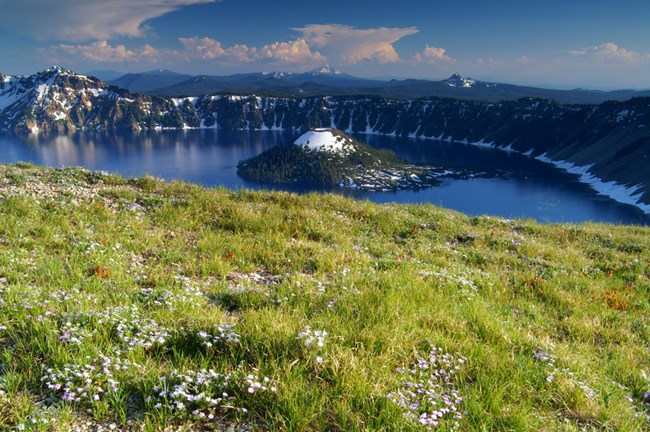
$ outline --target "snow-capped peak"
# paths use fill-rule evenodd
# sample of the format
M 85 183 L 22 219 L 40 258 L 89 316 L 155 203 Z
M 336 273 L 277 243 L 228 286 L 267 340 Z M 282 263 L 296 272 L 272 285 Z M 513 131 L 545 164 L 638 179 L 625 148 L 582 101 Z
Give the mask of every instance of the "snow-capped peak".
M 46 76 L 69 75 L 80 77 L 84 77 L 85 79 L 85 76 L 76 73 L 72 71 L 59 66 L 51 66 L 51 67 L 39 73 Z
M 469 88 L 473 87 L 476 83 L 476 81 L 470 78 L 463 78 L 460 74 L 456 73 L 451 76 L 451 77 L 444 81 L 448 86 L 453 87 L 458 87 Z
M 352 139 L 341 132 L 330 128 L 315 128 L 301 135 L 294 143 L 294 144 L 307 150 L 318 151 L 325 151 L 333 153 L 341 153 L 353 144 Z
M 61 67 L 54 66 L 29 76 L 0 77 L 0 129 L 16 129 L 36 131 L 64 127 L 72 111 L 79 109 L 91 110 L 93 103 L 91 99 L 101 94 L 107 86 L 97 79 L 87 77 Z
M 274 79 L 286 79 L 291 77 L 296 74 L 291 72 L 271 71 L 264 71 L 260 73 L 262 74 L 260 75 L 265 76 L 271 77 Z
M 343 72 L 326 64 L 321 67 L 309 72 L 313 75 L 341 75 L 344 73 Z

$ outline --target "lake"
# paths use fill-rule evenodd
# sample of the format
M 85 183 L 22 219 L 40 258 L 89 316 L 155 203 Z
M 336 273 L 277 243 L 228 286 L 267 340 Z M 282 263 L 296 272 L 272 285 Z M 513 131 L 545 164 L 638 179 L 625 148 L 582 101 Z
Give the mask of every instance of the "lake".
M 424 163 L 447 168 L 465 168 L 490 173 L 486 176 L 469 179 L 446 179 L 437 187 L 416 191 L 404 191 L 381 193 L 335 189 L 325 190 L 380 203 L 432 203 L 473 215 L 485 214 L 509 218 L 533 218 L 543 222 L 567 222 L 596 221 L 626 224 L 650 224 L 650 217 L 635 207 L 618 203 L 595 192 L 589 187 L 578 182 L 578 177 L 526 156 L 494 149 L 438 141 L 374 135 L 356 135 L 355 137 L 375 147 L 392 149 L 402 158 L 415 163 Z M 127 177 L 149 174 L 169 180 L 177 179 L 209 186 L 223 186 L 229 188 L 280 189 L 303 193 L 314 189 L 299 185 L 265 185 L 243 180 L 236 175 L 236 166 L 240 160 L 252 157 L 280 143 L 293 142 L 299 134 L 290 132 L 260 131 L 185 130 L 129 134 L 103 133 L 82 133 L 46 136 L 34 135 L 0 135 L 0 163 L 11 163 L 22 161 L 54 167 L 77 166 L 117 173 Z

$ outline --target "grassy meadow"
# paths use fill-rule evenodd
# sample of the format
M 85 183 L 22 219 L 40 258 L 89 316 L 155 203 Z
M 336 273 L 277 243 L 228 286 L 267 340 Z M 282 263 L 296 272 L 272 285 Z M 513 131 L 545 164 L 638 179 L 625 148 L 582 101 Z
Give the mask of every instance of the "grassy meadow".
M 489 216 L 472 217 L 430 205 L 380 205 L 329 195 L 208 189 L 180 182 L 167 183 L 150 177 L 131 179 L 78 169 L 46 169 L 20 163 L 0 166 L 0 431 L 144 430 L 359 431 L 637 431 L 650 430 L 650 229 L 646 227 L 581 224 L 544 225 L 528 220 L 509 220 Z

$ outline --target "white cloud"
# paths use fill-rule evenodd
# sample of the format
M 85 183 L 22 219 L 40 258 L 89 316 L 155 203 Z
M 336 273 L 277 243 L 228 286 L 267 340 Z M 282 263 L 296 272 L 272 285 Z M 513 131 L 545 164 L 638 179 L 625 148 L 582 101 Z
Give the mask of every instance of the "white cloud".
M 67 41 L 80 41 L 96 39 L 108 39 L 118 36 L 141 36 L 147 31 L 145 22 L 190 5 L 213 2 L 217 0 L 0 0 L 0 27 L 42 38 L 56 38 Z
M 308 43 L 303 39 L 299 39 L 291 42 L 278 42 L 263 46 L 258 52 L 259 56 L 262 58 L 277 60 L 287 63 L 320 62 L 326 61 L 326 58 L 322 56 L 319 52 L 312 52 L 312 51 Z
M 226 51 L 222 46 L 220 42 L 210 38 L 204 37 L 205 38 L 192 37 L 190 38 L 179 38 L 179 40 L 185 49 L 185 53 L 191 56 L 195 56 L 204 60 L 210 60 L 221 57 L 226 56 Z
M 624 48 L 620 47 L 613 43 L 606 43 L 598 46 L 593 49 L 597 55 L 607 59 L 612 59 L 619 60 L 627 62 L 633 62 L 638 60 L 641 58 L 641 54 L 633 51 L 628 50 Z
M 163 53 L 150 45 L 145 45 L 137 49 L 130 49 L 123 45 L 112 46 L 108 42 L 104 40 L 85 45 L 72 45 L 62 44 L 39 50 L 40 53 L 46 55 L 52 59 L 59 60 L 67 58 L 71 56 L 80 56 L 87 60 L 98 63 L 123 63 L 137 61 L 157 62 Z
M 388 28 L 358 29 L 347 25 L 331 24 L 312 24 L 304 27 L 292 29 L 301 33 L 303 38 L 309 45 L 318 49 L 327 58 L 336 58 L 343 62 L 352 64 L 367 60 L 372 60 L 382 63 L 391 63 L 400 61 L 399 55 L 392 44 L 406 36 L 417 33 L 418 29 L 414 27 L 402 28 Z
M 254 47 L 250 47 L 244 44 L 237 44 L 230 47 L 227 51 L 227 55 L 230 60 L 231 61 L 243 63 L 255 61 L 257 49 Z
M 312 51 L 306 41 L 302 39 L 288 42 L 277 42 L 266 45 L 260 48 L 239 44 L 224 48 L 220 41 L 205 37 L 178 38 L 184 49 L 179 50 L 159 49 L 147 44 L 137 48 L 129 48 L 124 45 L 111 45 L 108 41 L 104 40 L 86 44 L 61 44 L 39 49 L 39 53 L 56 62 L 60 62 L 72 57 L 79 57 L 95 63 L 151 63 L 180 61 L 191 62 L 218 62 L 232 64 L 253 62 L 257 61 L 274 63 L 319 65 L 327 59 L 318 52 Z
M 456 60 L 450 57 L 446 52 L 445 48 L 436 47 L 432 47 L 427 45 L 422 53 L 415 54 L 414 59 L 417 62 L 421 62 L 436 63 L 440 62 L 445 63 L 455 64 Z
M 612 42 L 608 42 L 594 47 L 584 48 L 568 51 L 570 55 L 585 57 L 589 56 L 607 60 L 611 60 L 628 63 L 633 63 L 639 61 L 644 57 L 642 54 L 623 48 Z
M 277 42 L 265 45 L 260 48 L 254 47 L 250 47 L 244 44 L 238 44 L 228 48 L 224 48 L 219 41 L 205 37 L 203 38 L 194 37 L 190 38 L 178 38 L 186 50 L 183 52 L 190 58 L 205 60 L 212 60 L 219 59 L 225 61 L 250 62 L 264 60 L 282 63 L 301 63 L 322 62 L 326 60 L 319 52 L 313 52 L 307 43 L 304 39 L 286 42 Z

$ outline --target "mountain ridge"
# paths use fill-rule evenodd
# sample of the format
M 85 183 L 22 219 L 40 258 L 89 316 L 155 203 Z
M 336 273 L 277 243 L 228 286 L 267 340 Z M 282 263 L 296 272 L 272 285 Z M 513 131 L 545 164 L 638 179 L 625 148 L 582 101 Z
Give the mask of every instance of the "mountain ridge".
M 247 94 L 253 93 L 265 96 L 296 97 L 319 96 L 349 96 L 370 95 L 404 99 L 415 99 L 425 97 L 446 97 L 493 102 L 518 99 L 522 97 L 538 97 L 556 100 L 563 103 L 573 103 L 584 104 L 601 103 L 607 100 L 626 100 L 636 96 L 650 96 L 650 90 L 628 90 L 624 89 L 609 91 L 588 90 L 580 88 L 565 90 L 483 81 L 461 76 L 458 72 L 443 80 L 411 79 L 394 79 L 386 81 L 352 76 L 327 65 L 302 73 L 273 71 L 269 72 L 258 72 L 219 76 L 215 75 L 199 75 L 195 76 L 179 74 L 173 77 L 166 77 L 167 81 L 163 81 L 156 71 L 137 74 L 127 74 L 108 83 L 121 86 L 131 91 L 142 92 L 152 95 L 172 97 L 194 97 L 209 94 L 224 94 L 228 93 Z

